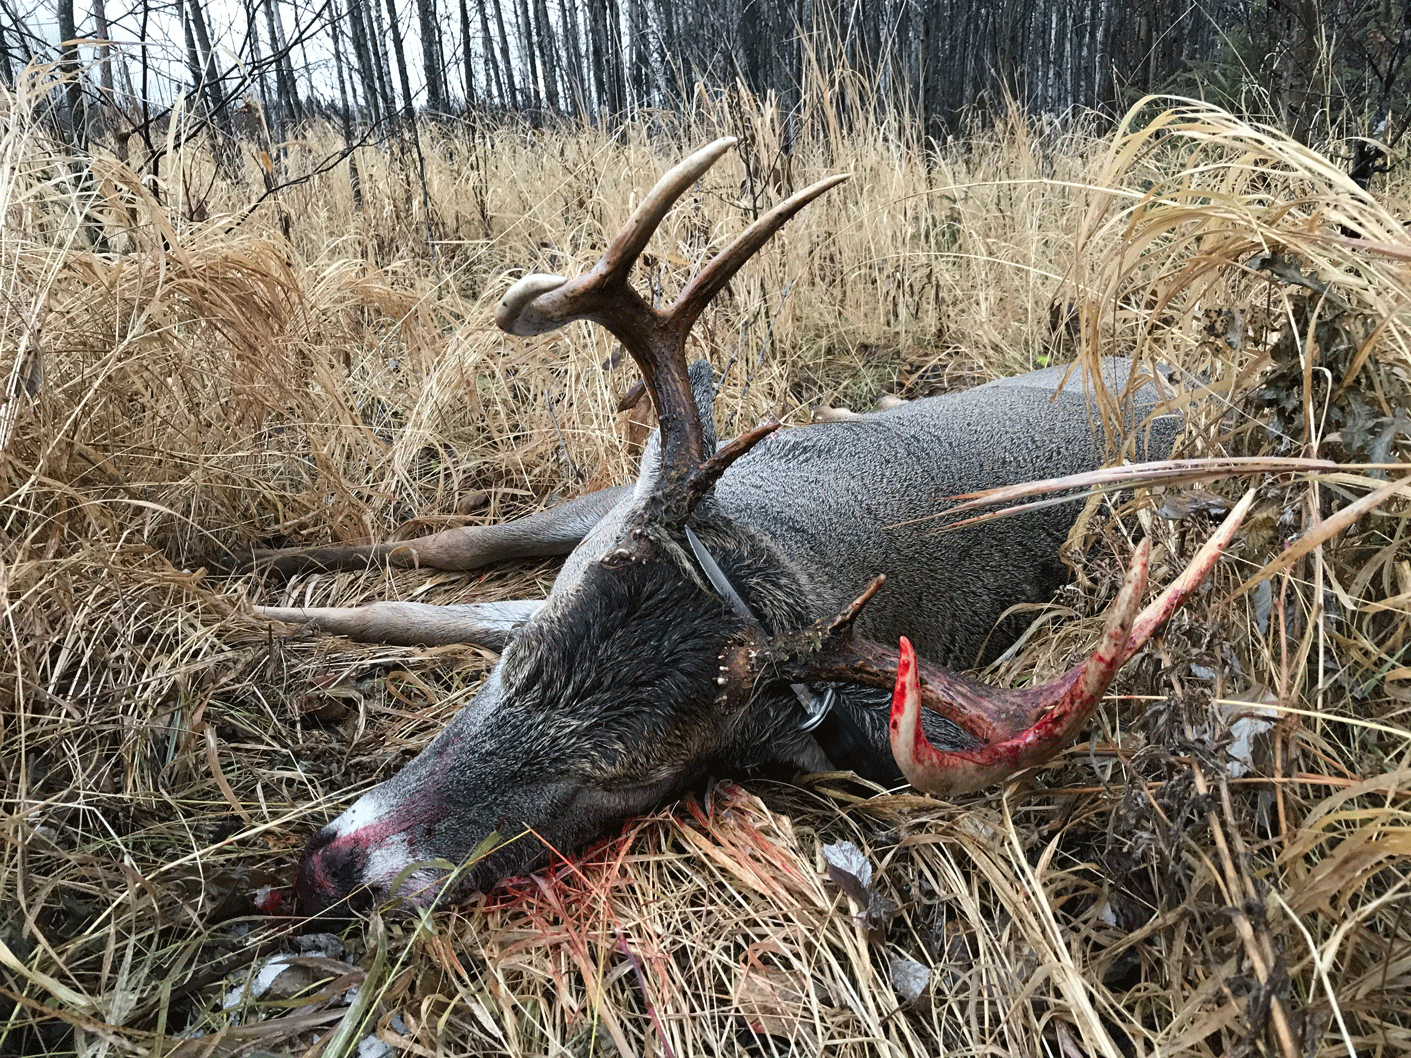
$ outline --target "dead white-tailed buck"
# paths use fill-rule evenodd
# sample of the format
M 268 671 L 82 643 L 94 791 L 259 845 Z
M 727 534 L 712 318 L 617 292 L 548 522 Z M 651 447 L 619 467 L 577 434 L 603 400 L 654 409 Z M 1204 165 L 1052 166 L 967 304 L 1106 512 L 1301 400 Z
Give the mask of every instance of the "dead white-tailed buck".
M 314 913 L 352 897 L 407 897 L 424 904 L 534 867 L 554 848 L 571 851 L 626 816 L 646 811 L 706 774 L 851 768 L 874 781 L 948 792 L 978 789 L 1055 754 L 1085 720 L 1115 671 L 1213 564 L 1220 541 L 1133 624 L 1146 561 L 1141 549 L 1101 644 L 1088 661 L 1046 687 L 990 689 L 937 668 L 994 653 L 1015 630 L 1001 618 L 1016 603 L 1046 599 L 1065 576 L 1057 556 L 1078 505 L 1051 506 L 945 532 L 922 520 L 955 494 L 1094 468 L 1104 448 L 1077 380 L 1054 396 L 1065 371 L 1052 368 L 845 421 L 775 433 L 771 422 L 719 447 L 713 427 L 709 365 L 686 366 L 686 336 L 701 310 L 751 255 L 798 210 L 844 178 L 816 183 L 761 217 L 693 278 L 670 307 L 656 310 L 628 285 L 628 272 L 669 208 L 732 144 L 723 139 L 695 153 L 663 177 L 591 271 L 576 279 L 532 274 L 515 283 L 500 303 L 496 322 L 512 334 L 532 336 L 583 318 L 605 325 L 636 359 L 655 398 L 659 421 L 634 486 L 597 493 L 505 526 L 459 528 L 409 543 L 257 555 L 257 564 L 287 571 L 380 561 L 468 569 L 507 557 L 570 553 L 546 600 L 449 607 L 397 604 L 333 610 L 259 608 L 262 615 L 367 640 L 400 643 L 478 642 L 503 652 L 479 693 L 413 762 L 313 836 L 298 872 L 295 897 L 302 912 Z M 1126 393 L 1129 423 L 1143 419 L 1160 397 L 1156 383 L 1130 380 L 1131 363 L 1112 359 L 1103 366 L 1109 391 Z M 1147 446 L 1166 456 L 1180 417 L 1165 414 L 1143 424 Z

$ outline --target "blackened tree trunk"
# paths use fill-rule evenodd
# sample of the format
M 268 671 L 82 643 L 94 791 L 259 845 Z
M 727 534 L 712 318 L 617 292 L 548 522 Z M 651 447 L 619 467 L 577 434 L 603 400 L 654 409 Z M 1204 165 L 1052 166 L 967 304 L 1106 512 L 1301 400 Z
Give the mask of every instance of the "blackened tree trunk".
M 605 12 L 606 4 L 605 0 L 587 0 L 590 6 L 587 13 L 588 33 L 591 45 L 591 52 L 589 63 L 593 71 L 595 94 L 595 107 L 599 110 L 612 110 L 612 103 L 609 97 L 609 89 L 607 72 L 608 56 L 608 48 L 606 39 Z
M 673 105 L 681 102 L 686 97 L 686 87 L 679 76 L 681 60 L 691 48 L 680 33 L 680 26 L 686 4 L 658 0 L 653 6 L 656 27 L 655 44 L 658 54 L 656 77 L 658 89 L 664 96 L 664 105 Z
M 382 8 L 375 0 L 367 0 L 365 7 L 368 19 L 369 48 L 375 60 L 378 73 L 379 87 L 384 112 L 390 117 L 399 113 L 391 70 L 390 61 L 385 43 L 388 39 L 388 29 L 383 25 Z
M 393 48 L 402 95 L 402 110 L 405 120 L 410 123 L 414 120 L 414 104 L 400 26 L 397 23 L 395 0 L 386 0 L 387 15 L 389 20 L 389 37 Z
M 334 54 L 334 59 L 340 96 L 340 113 L 342 130 L 349 168 L 349 178 L 355 211 L 361 211 L 363 207 L 360 174 L 353 142 L 351 112 L 348 88 L 345 80 L 343 50 L 341 42 L 342 36 L 339 30 L 339 19 L 335 8 L 333 17 L 330 21 Z
M 501 73 L 500 66 L 495 57 L 496 52 L 488 21 L 487 0 L 478 0 L 477 4 L 481 28 L 483 54 L 486 67 L 486 93 L 490 91 L 490 84 L 494 85 L 497 100 L 501 106 L 507 108 L 512 106 L 512 89 L 507 91 L 504 79 Z
M 491 0 L 498 32 L 499 45 L 501 54 L 501 65 L 508 95 L 507 105 L 512 108 L 521 105 L 514 75 L 514 64 L 512 59 L 504 20 L 501 0 Z
M 233 138 L 233 131 L 223 92 L 215 53 L 200 0 L 189 0 L 190 23 L 194 33 L 201 60 L 201 78 L 209 116 L 221 133 L 229 139 Z
M 4 20 L 0 17 L 0 78 L 6 86 L 14 86 L 15 82 L 14 70 L 11 60 L 12 45 L 5 28 Z M 16 50 L 16 56 L 23 54 Z
M 600 61 L 605 84 L 604 102 L 609 113 L 615 116 L 625 114 L 628 108 L 626 76 L 619 10 L 616 0 L 595 0 L 602 39 L 603 52 Z
M 268 115 L 272 101 L 269 90 L 267 65 L 263 58 L 260 41 L 260 31 L 255 0 L 244 0 L 245 25 L 248 54 L 248 61 L 261 108 Z
M 540 65 L 545 102 L 550 111 L 560 112 L 557 84 L 559 62 L 552 24 L 549 17 L 546 0 L 534 0 L 534 13 L 536 18 L 540 57 Z
M 298 123 L 302 116 L 301 109 L 281 20 L 275 7 L 277 0 L 264 0 L 267 26 L 275 72 L 276 88 L 281 126 L 290 121 Z
M 576 3 L 571 0 L 559 0 L 561 35 L 565 60 L 565 85 L 575 115 L 584 116 L 588 114 L 588 101 L 589 87 L 586 82 L 584 72 L 585 53 L 587 45 L 579 29 Z
M 538 49 L 534 40 L 533 27 L 526 0 L 518 0 L 514 10 L 518 33 L 529 69 L 528 84 L 525 90 L 525 104 L 536 117 L 542 112 L 541 80 Z
M 634 109 L 651 105 L 650 65 L 651 61 L 650 39 L 647 26 L 648 20 L 644 0 L 626 0 L 628 7 L 628 21 L 630 68 L 630 88 Z
M 186 59 L 191 85 L 191 90 L 194 106 L 198 107 L 204 98 L 202 66 L 187 6 L 183 4 L 181 10 L 181 21 L 186 47 Z
M 347 17 L 345 23 L 356 60 L 363 91 L 364 118 L 378 125 L 383 119 L 382 99 L 379 88 L 375 63 L 369 49 L 366 19 L 362 0 L 347 0 Z

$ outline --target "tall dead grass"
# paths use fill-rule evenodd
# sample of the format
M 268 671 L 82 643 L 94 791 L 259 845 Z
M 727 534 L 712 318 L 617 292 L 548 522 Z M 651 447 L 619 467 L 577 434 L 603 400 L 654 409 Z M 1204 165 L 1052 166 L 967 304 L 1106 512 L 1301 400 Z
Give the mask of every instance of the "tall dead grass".
M 1407 616 L 1411 563 L 1404 537 L 1410 250 L 1403 182 L 1365 196 L 1326 158 L 1197 104 L 1150 100 L 1112 134 L 1021 121 L 931 150 L 814 106 L 785 161 L 781 118 L 766 101 L 701 98 L 694 113 L 624 130 L 445 127 L 426 134 L 426 202 L 395 147 L 356 153 L 364 208 L 356 211 L 346 162 L 262 200 L 261 160 L 246 147 L 232 179 L 197 145 L 164 158 L 155 181 L 101 150 L 79 165 L 32 120 L 38 83 L 0 102 L 0 376 L 0 581 L 5 649 L 0 695 L 0 1052 L 107 1054 L 350 1053 L 369 1033 L 410 1054 L 1063 1054 L 1406 1053 L 1411 983 Z M 391 570 L 265 585 L 218 572 L 252 545 L 355 540 L 515 514 L 630 474 L 634 453 L 614 407 L 635 377 L 602 334 L 582 326 L 524 343 L 491 330 L 492 304 L 513 274 L 585 269 L 667 163 L 721 132 L 743 136 L 744 149 L 690 193 L 653 242 L 640 282 L 669 292 L 761 206 L 830 171 L 854 174 L 768 245 L 701 321 L 698 349 L 727 374 L 716 416 L 737 425 L 771 411 L 799 423 L 821 402 L 866 406 L 883 389 L 915 395 L 1058 360 L 1118 350 L 1194 371 L 1212 395 L 1182 454 L 1328 456 L 1339 470 L 1259 479 L 1260 505 L 1214 585 L 1129 672 L 1091 736 L 1040 776 L 953 805 L 908 793 L 877 795 L 838 775 L 791 787 L 722 785 L 643 819 L 571 862 L 429 919 L 378 918 L 335 941 L 294 943 L 298 925 L 252 914 L 254 890 L 287 881 L 303 838 L 357 793 L 402 765 L 473 692 L 490 660 L 476 647 L 417 651 L 275 637 L 244 614 L 246 599 L 347 603 L 389 597 L 444 601 L 543 592 L 553 568 L 529 564 L 472 579 Z M 1142 520 L 1173 567 L 1205 533 L 1202 497 L 1169 489 L 1139 514 L 1094 521 L 1082 579 L 995 675 L 1016 680 L 1052 673 L 1091 640 L 1124 537 Z M 867 908 L 834 884 L 821 848 L 846 840 L 872 869 Z M 273 161 L 280 177 L 307 171 L 338 147 L 328 130 L 312 127 Z M 271 953 L 291 967 L 269 988 Z

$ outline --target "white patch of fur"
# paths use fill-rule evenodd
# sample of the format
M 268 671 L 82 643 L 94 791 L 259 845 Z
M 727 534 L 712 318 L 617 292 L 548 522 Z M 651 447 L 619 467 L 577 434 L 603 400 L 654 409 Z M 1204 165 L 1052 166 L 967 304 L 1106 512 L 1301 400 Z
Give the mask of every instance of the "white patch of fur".
M 415 854 L 405 834 L 398 834 L 370 851 L 364 866 L 363 881 L 377 890 L 390 890 L 398 877 L 421 858 Z M 441 884 L 445 878 L 445 872 L 425 866 L 410 872 L 390 896 L 404 898 L 425 906 L 439 893 Z
M 529 620 L 542 604 L 542 600 L 506 600 L 501 602 L 487 603 L 455 604 L 437 606 L 438 610 L 463 615 L 468 623 L 473 622 L 490 631 L 505 633 L 512 631 L 518 626 Z
M 369 850 L 363 868 L 364 881 L 373 884 L 379 883 L 390 884 L 398 874 L 416 861 L 416 857 L 412 853 L 407 836 L 399 833 L 392 836 L 377 846 Z
M 387 814 L 387 808 L 383 800 L 385 786 L 379 786 L 365 794 L 330 824 L 333 828 L 336 836 L 341 838 L 352 832 L 379 821 Z

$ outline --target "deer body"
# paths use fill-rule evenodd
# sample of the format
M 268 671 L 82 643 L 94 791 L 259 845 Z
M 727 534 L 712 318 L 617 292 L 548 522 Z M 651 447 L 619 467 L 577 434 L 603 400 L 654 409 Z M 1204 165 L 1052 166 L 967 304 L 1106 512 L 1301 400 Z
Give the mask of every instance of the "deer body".
M 730 145 L 721 140 L 665 175 L 593 271 L 578 279 L 526 276 L 503 299 L 497 320 L 514 333 L 538 333 L 575 318 L 595 319 L 623 339 L 652 387 L 662 428 L 648 442 L 637 482 L 502 526 L 453 530 L 412 543 L 263 557 L 278 569 L 398 558 L 463 569 L 511 555 L 570 553 L 546 600 L 431 608 L 390 603 L 366 610 L 259 609 L 269 619 L 320 623 L 325 630 L 396 642 L 480 641 L 503 652 L 473 699 L 404 771 L 370 792 L 312 838 L 294 883 L 299 908 L 312 913 L 355 897 L 402 897 L 426 904 L 532 868 L 556 849 L 568 853 L 626 816 L 650 809 L 704 775 L 852 767 L 872 780 L 951 791 L 979 788 L 1054 754 L 1083 722 L 1115 670 L 1181 600 L 1175 586 L 1136 618 L 1144 549 L 1092 659 L 1049 684 L 1017 690 L 988 689 L 938 668 L 996 654 L 1018 628 L 1003 617 L 1014 604 L 1044 601 L 1065 576 L 1057 554 L 1079 508 L 1070 502 L 942 532 L 932 519 L 952 495 L 1096 468 L 1108 448 L 1078 372 L 1056 367 L 841 422 L 770 434 L 766 426 L 718 446 L 713 426 L 709 369 L 684 363 L 685 332 L 705 301 L 789 215 L 836 180 L 814 186 L 764 216 L 694 278 L 669 311 L 650 308 L 626 284 L 626 272 L 669 204 Z M 1123 359 L 1102 362 L 1103 386 L 1122 399 L 1128 427 L 1140 423 L 1138 453 L 1168 454 L 1180 416 L 1151 414 L 1166 389 Z M 831 688 L 837 700 L 816 730 L 805 730 L 804 716 Z M 1218 549 L 1180 581 L 1187 593 L 1213 562 Z M 888 644 L 909 636 L 925 660 Z
M 773 434 L 740 460 L 715 488 L 721 511 L 767 538 L 797 578 L 801 597 L 810 600 L 811 619 L 839 611 L 876 573 L 887 573 L 887 584 L 859 617 L 859 634 L 887 643 L 907 634 L 922 655 L 942 665 L 968 668 L 997 654 L 1025 622 L 1015 621 L 996 631 L 1002 614 L 1018 602 L 1046 601 L 1068 575 L 1057 555 L 1079 508 L 1073 503 L 950 530 L 937 517 L 955 495 L 1088 470 L 1100 465 L 1107 446 L 1077 371 L 1061 394 L 1054 394 L 1069 368 L 1050 368 L 843 421 Z M 1172 414 L 1152 421 L 1151 450 L 1168 455 L 1181 417 Z M 1119 394 L 1132 376 L 1130 360 L 1107 360 L 1105 384 Z M 1159 392 L 1150 384 L 1141 394 L 1140 417 L 1151 411 Z
M 495 530 L 490 549 L 512 538 L 517 553 L 553 552 L 587 526 L 546 600 L 459 608 L 469 626 L 421 640 L 474 639 L 507 650 L 478 695 L 405 771 L 369 793 L 316 837 L 300 879 L 301 905 L 314 910 L 364 885 L 385 895 L 394 877 L 421 859 L 459 860 L 493 831 L 508 839 L 529 826 L 536 832 L 485 857 L 464 882 L 477 888 L 589 840 L 618 818 L 649 809 L 706 773 L 792 772 L 850 766 L 879 783 L 901 781 L 886 747 L 888 694 L 853 689 L 835 707 L 848 724 L 825 741 L 799 730 L 800 704 L 785 686 L 736 708 L 721 708 L 716 681 L 719 644 L 738 634 L 742 623 L 690 568 L 605 570 L 600 562 L 651 485 L 660 451 L 652 439 L 637 487 L 593 495 Z M 858 620 L 861 634 L 886 643 L 905 633 L 930 661 L 966 667 L 1006 646 L 1017 627 L 995 627 L 1009 606 L 1046 599 L 1066 577 L 1057 555 L 1079 506 L 1071 502 L 943 532 L 933 518 L 948 496 L 1097 467 L 1106 448 L 1077 375 L 1055 396 L 1067 369 L 1048 369 L 854 418 L 772 434 L 739 460 L 692 517 L 693 529 L 767 631 L 802 628 L 841 609 L 879 572 L 890 579 Z M 454 568 L 477 564 L 488 546 L 472 530 L 456 530 L 456 547 L 437 552 Z M 1151 446 L 1164 455 L 1181 420 L 1171 414 L 1151 419 Z M 929 713 L 928 731 L 942 744 L 966 746 L 966 734 Z M 441 872 L 431 869 L 403 883 L 404 894 L 436 893 Z M 1105 361 L 1105 383 L 1116 393 L 1128 382 L 1130 361 Z M 1160 394 L 1150 384 L 1141 390 L 1141 415 Z M 280 619 L 318 618 L 306 612 L 265 610 Z M 714 445 L 709 406 L 701 408 L 707 440 Z

